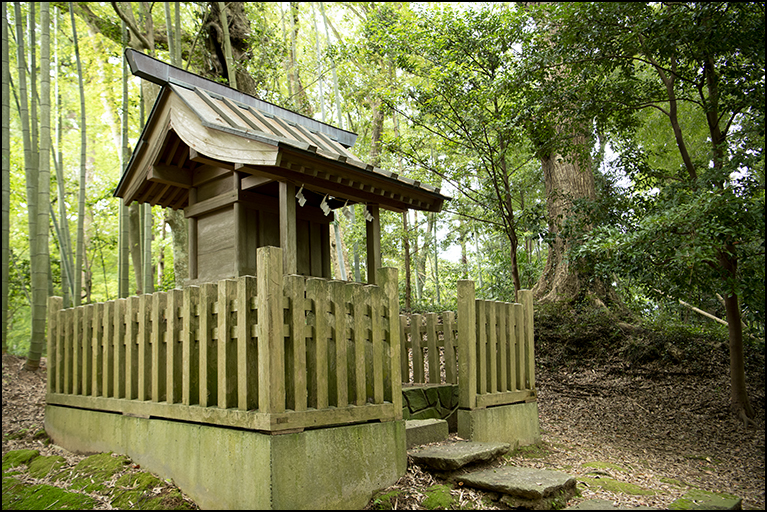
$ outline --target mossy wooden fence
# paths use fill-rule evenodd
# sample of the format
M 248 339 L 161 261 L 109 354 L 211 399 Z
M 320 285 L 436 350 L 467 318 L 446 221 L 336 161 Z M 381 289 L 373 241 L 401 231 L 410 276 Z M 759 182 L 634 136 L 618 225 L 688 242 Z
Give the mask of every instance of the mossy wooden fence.
M 408 382 L 412 359 L 414 383 L 443 383 L 459 383 L 460 408 L 471 409 L 535 400 L 532 297 L 530 290 L 519 291 L 521 305 L 475 299 L 473 281 L 458 281 L 458 313 L 413 315 L 409 327 L 404 316 L 398 316 L 397 269 L 378 269 L 377 286 L 282 274 L 282 251 L 277 247 L 258 248 L 257 275 L 65 309 L 60 297 L 49 298 L 48 341 L 48 404 L 275 432 L 376 420 L 389 421 L 402 418 L 402 381 Z
M 373 420 L 389 421 L 402 418 L 397 279 L 397 269 L 378 269 L 377 286 L 282 274 L 282 250 L 272 247 L 258 248 L 257 275 L 67 309 L 61 309 L 61 298 L 49 299 L 48 373 L 48 403 L 75 407 L 268 431 L 284 431 Z
M 519 304 L 475 299 L 474 282 L 465 280 L 458 282 L 458 319 L 454 312 L 415 314 L 409 318 L 400 314 L 401 373 L 406 383 L 421 384 L 459 384 L 460 408 L 471 409 L 535 400 L 534 346 L 533 341 L 533 299 L 531 290 L 520 290 Z

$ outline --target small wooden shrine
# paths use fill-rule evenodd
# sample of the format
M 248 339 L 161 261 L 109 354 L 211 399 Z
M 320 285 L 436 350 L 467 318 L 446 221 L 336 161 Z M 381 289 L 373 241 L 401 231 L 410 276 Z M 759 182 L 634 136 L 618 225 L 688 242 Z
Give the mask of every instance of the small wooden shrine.
M 125 52 L 133 74 L 163 86 L 114 196 L 124 198 L 126 205 L 134 201 L 183 210 L 189 221 L 189 285 L 256 274 L 256 249 L 265 246 L 283 247 L 284 273 L 331 278 L 329 225 L 334 219 L 333 209 L 357 203 L 365 204 L 367 224 L 367 255 L 368 281 L 374 283 L 374 270 L 381 266 L 379 209 L 440 211 L 446 197 L 438 189 L 361 162 L 347 150 L 356 141 L 356 135 L 274 105 L 157 60 L 128 48 Z

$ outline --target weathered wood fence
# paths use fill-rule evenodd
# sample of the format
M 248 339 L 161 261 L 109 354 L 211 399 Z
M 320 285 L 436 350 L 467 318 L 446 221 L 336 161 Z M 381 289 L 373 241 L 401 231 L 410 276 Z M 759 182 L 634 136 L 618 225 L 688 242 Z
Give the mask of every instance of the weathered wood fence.
M 397 279 L 397 269 L 379 269 L 376 286 L 282 274 L 282 250 L 272 247 L 258 248 L 257 275 L 146 295 L 61 310 L 61 298 L 50 298 L 48 349 L 48 403 L 76 407 L 269 431 L 282 431 L 374 420 L 388 421 L 402 418 Z
M 531 290 L 520 290 L 519 295 L 520 304 L 475 299 L 474 285 L 473 281 L 458 281 L 458 319 L 453 312 L 418 314 L 411 315 L 409 325 L 407 316 L 400 315 L 400 335 L 402 351 L 401 372 L 405 383 L 459 384 L 460 408 L 471 409 L 520 402 L 535 398 L 534 350 L 533 337 L 533 299 Z
M 413 315 L 409 327 L 404 316 L 398 316 L 397 269 L 378 269 L 376 286 L 283 274 L 281 249 L 272 247 L 258 248 L 257 275 L 65 309 L 59 296 L 48 299 L 48 404 L 269 431 L 286 431 L 375 420 L 388 421 L 402 418 L 402 382 L 409 382 L 410 364 L 414 383 L 443 383 L 459 383 L 460 408 L 471 409 L 535 400 L 532 292 L 519 291 L 520 304 L 475 300 L 473 281 L 458 281 L 458 313 Z

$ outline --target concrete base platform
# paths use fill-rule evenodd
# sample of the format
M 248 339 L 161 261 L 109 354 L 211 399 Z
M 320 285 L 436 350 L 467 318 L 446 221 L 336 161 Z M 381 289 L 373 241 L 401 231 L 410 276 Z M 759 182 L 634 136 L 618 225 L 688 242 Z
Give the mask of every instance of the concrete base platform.
M 483 409 L 466 410 L 458 409 L 458 436 L 468 440 L 482 442 L 502 442 L 509 443 L 512 449 L 522 446 L 540 443 L 541 439 L 539 423 L 537 401 L 492 407 Z
M 88 453 L 111 451 L 128 455 L 143 467 L 163 478 L 170 478 L 203 509 L 361 509 L 367 504 L 374 492 L 395 483 L 406 472 L 405 426 L 403 421 L 342 426 L 275 435 L 251 431 L 159 419 L 153 419 L 48 405 L 46 409 L 45 428 L 53 442 L 73 452 Z
M 423 420 L 408 420 L 405 422 L 406 426 L 406 431 L 407 449 L 417 446 L 435 442 L 439 442 L 447 439 L 449 432 L 447 420 L 435 419 L 425 419 Z

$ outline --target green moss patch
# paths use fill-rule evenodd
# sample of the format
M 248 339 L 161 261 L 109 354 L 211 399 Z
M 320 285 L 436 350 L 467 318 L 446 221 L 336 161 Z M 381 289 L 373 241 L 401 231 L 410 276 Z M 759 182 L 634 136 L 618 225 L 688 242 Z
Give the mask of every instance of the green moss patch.
M 19 466 L 27 464 L 35 458 L 39 456 L 39 451 L 32 449 L 23 449 L 21 450 L 16 450 L 8 452 L 2 459 L 2 468 L 3 472 L 13 467 Z
M 628 470 L 618 465 L 605 462 L 596 461 L 592 462 L 589 462 L 582 464 L 582 467 L 592 468 L 599 469 L 608 469 L 621 472 L 628 473 Z
M 66 491 L 57 487 L 43 484 L 35 485 L 25 485 L 12 478 L 3 478 L 2 507 L 5 511 L 11 509 L 18 510 L 75 509 L 73 510 L 92 509 L 99 505 L 98 501 L 88 496 L 79 493 Z
M 675 510 L 695 510 L 740 509 L 742 505 L 742 499 L 734 495 L 704 491 L 699 489 L 692 489 L 683 496 L 670 504 L 668 509 Z
M 664 477 L 660 477 L 659 479 L 661 482 L 681 488 L 689 487 L 689 484 L 686 483 L 680 480 Z
M 422 503 L 422 506 L 427 509 L 448 509 L 454 504 L 455 498 L 450 494 L 451 487 L 448 485 L 440 485 L 431 486 L 423 491 L 427 496 Z
M 552 453 L 550 446 L 544 442 L 540 442 L 542 443 L 531 445 L 518 447 L 518 448 L 510 452 L 505 458 L 510 459 L 515 457 L 530 458 L 543 458 Z
M 113 456 L 111 452 L 93 455 L 82 460 L 76 465 L 72 473 L 73 477 L 71 484 L 72 489 L 81 489 L 87 492 L 103 491 L 105 488 L 104 482 L 108 481 L 113 475 L 123 470 L 129 460 L 125 455 Z
M 578 480 L 583 482 L 590 486 L 597 486 L 607 491 L 635 495 L 654 495 L 655 492 L 630 483 L 622 482 L 607 477 L 601 478 L 580 477 Z
M 62 456 L 41 456 L 34 459 L 28 466 L 29 475 L 40 479 L 45 478 L 51 474 L 55 474 L 65 465 L 66 461 Z
M 386 493 L 382 493 L 377 495 L 373 498 L 371 508 L 377 510 L 392 510 L 396 508 L 395 503 L 397 502 L 397 498 L 405 492 L 398 489 Z
M 113 507 L 122 509 L 137 508 L 152 510 L 162 509 L 162 495 L 153 491 L 157 488 L 162 487 L 162 481 L 150 473 L 142 472 L 123 475 L 115 482 L 115 492 L 111 504 Z

